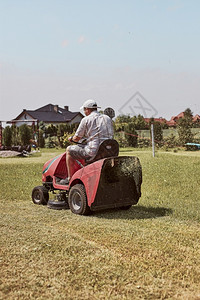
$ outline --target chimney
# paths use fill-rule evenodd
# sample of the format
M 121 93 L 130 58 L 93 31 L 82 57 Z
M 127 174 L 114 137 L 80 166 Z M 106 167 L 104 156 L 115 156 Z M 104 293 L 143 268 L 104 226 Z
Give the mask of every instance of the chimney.
M 64 109 L 67 111 L 69 111 L 69 106 L 64 106 Z
M 57 114 L 58 112 L 58 105 L 54 105 L 54 110 Z

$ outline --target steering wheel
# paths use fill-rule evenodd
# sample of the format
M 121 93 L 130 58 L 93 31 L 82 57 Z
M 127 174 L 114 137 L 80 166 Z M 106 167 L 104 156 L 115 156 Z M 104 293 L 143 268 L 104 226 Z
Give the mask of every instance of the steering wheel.
M 79 142 L 75 142 L 75 141 L 73 141 L 73 136 L 70 137 L 70 140 L 72 143 L 79 144 L 79 145 L 86 145 L 87 144 L 87 139 L 84 139 L 82 138 L 82 139 L 81 138 Z M 81 142 L 80 141 L 81 141 Z

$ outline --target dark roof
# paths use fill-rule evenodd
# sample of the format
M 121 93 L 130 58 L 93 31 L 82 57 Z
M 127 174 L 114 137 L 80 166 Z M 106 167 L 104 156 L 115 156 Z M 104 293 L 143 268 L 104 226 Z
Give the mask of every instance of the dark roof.
M 27 114 L 34 119 L 37 119 L 38 121 L 51 122 L 51 123 L 54 122 L 61 123 L 68 122 L 75 118 L 76 116 L 80 114 L 81 116 L 83 115 L 79 112 L 72 112 L 65 108 L 62 108 L 56 105 L 50 104 L 47 105 L 42 107 L 35 110 L 25 110 L 19 115 L 15 118 L 15 120 L 19 119 L 25 112 Z

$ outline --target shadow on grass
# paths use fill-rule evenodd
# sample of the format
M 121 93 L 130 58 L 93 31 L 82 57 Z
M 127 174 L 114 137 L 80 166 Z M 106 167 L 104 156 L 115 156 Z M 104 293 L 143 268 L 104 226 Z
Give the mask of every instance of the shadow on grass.
M 148 207 L 137 205 L 139 206 L 133 206 L 128 210 L 114 209 L 104 210 L 97 212 L 96 211 L 93 215 L 94 217 L 110 219 L 150 219 L 167 216 L 171 215 L 173 212 L 173 210 L 169 208 L 159 207 Z

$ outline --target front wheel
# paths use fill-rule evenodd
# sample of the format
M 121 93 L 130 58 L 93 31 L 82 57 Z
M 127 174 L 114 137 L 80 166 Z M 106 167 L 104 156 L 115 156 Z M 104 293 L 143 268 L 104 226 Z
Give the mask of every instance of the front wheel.
M 84 185 L 80 184 L 75 184 L 71 189 L 69 193 L 69 200 L 68 200 L 71 211 L 76 214 L 83 215 L 87 215 L 91 212 L 87 202 L 87 197 Z
M 46 205 L 49 199 L 49 194 L 47 189 L 43 186 L 38 186 L 34 188 L 32 192 L 32 201 L 36 204 L 40 205 L 43 204 L 41 205 Z

